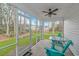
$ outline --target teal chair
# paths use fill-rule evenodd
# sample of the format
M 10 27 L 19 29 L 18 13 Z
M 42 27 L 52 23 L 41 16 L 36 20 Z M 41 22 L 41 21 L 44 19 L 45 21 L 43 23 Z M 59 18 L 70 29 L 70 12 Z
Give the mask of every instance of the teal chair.
M 55 40 L 57 39 L 53 38 L 51 40 L 52 44 L 51 42 L 52 48 L 56 48 L 53 46 L 57 45 L 63 47 L 63 45 L 62 34 L 60 31 L 57 36 L 58 37 L 56 38 L 60 40 Z
M 59 32 L 57 36 L 58 37 L 62 37 L 62 32 Z
M 61 41 L 53 40 L 52 38 L 51 43 L 51 48 L 55 48 L 56 45 L 62 47 L 63 49 L 63 41 L 59 40 Z
M 64 56 L 64 53 L 59 52 L 56 50 L 49 48 L 45 48 L 47 56 Z
M 66 44 L 64 46 L 62 50 L 60 51 L 56 49 L 50 48 L 45 48 L 46 52 L 47 55 L 50 56 L 65 56 L 65 53 L 68 48 L 71 44 L 72 44 L 74 43 L 70 40 L 68 40 Z

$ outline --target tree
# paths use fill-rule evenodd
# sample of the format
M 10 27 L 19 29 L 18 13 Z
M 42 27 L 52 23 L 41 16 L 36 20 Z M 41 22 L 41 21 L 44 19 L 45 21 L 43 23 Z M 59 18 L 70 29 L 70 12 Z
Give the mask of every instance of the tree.
M 9 35 L 9 11 L 10 11 L 8 6 L 6 5 L 8 4 L 3 4 L 3 8 L 2 6 L 3 10 L 4 17 L 6 20 L 6 33 L 8 37 Z

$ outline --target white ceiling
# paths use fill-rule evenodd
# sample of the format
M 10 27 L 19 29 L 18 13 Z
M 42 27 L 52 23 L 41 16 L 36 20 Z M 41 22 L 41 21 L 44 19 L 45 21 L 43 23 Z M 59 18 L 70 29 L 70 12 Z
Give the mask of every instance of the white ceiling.
M 51 19 L 49 17 L 45 16 L 44 15 L 42 12 L 44 10 L 48 10 L 49 8 L 56 9 L 54 8 L 59 8 L 59 9 L 56 13 L 58 14 L 56 16 L 52 16 L 51 20 L 56 20 L 60 19 L 60 21 L 63 16 L 65 20 L 66 19 L 72 19 L 70 18 L 74 19 L 72 18 L 77 17 L 79 16 L 79 4 L 77 3 L 72 4 L 74 3 L 14 3 L 16 4 L 12 4 L 23 10 L 31 14 L 32 15 L 36 16 L 37 18 L 43 20 L 44 19 L 48 19 L 46 20 Z

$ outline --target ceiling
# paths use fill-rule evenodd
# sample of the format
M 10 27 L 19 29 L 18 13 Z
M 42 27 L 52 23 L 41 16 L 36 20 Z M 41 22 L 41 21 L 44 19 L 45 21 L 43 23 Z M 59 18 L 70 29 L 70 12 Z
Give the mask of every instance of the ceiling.
M 53 20 L 62 20 L 62 18 L 67 19 L 72 19 L 79 16 L 79 4 L 77 3 L 16 3 L 12 4 L 23 10 L 24 11 L 25 11 L 31 14 L 32 15 L 36 16 L 38 19 L 43 20 L 50 20 L 48 19 Z M 58 14 L 56 15 L 55 15 L 50 18 L 46 16 L 43 15 L 45 14 L 41 11 L 46 10 L 50 9 L 49 8 L 56 9 L 54 8 L 59 8 L 59 9 L 56 13 Z

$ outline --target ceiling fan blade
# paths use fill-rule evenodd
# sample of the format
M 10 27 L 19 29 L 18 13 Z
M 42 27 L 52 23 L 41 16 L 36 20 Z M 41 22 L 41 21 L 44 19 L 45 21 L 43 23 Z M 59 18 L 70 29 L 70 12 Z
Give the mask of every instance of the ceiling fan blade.
M 58 15 L 56 13 L 52 13 L 54 15 Z
M 41 12 L 48 13 L 47 11 L 43 11 Z
M 49 15 L 50 14 L 46 14 L 45 16 Z
M 57 8 L 53 10 L 51 11 L 53 12 L 58 11 L 58 8 Z

